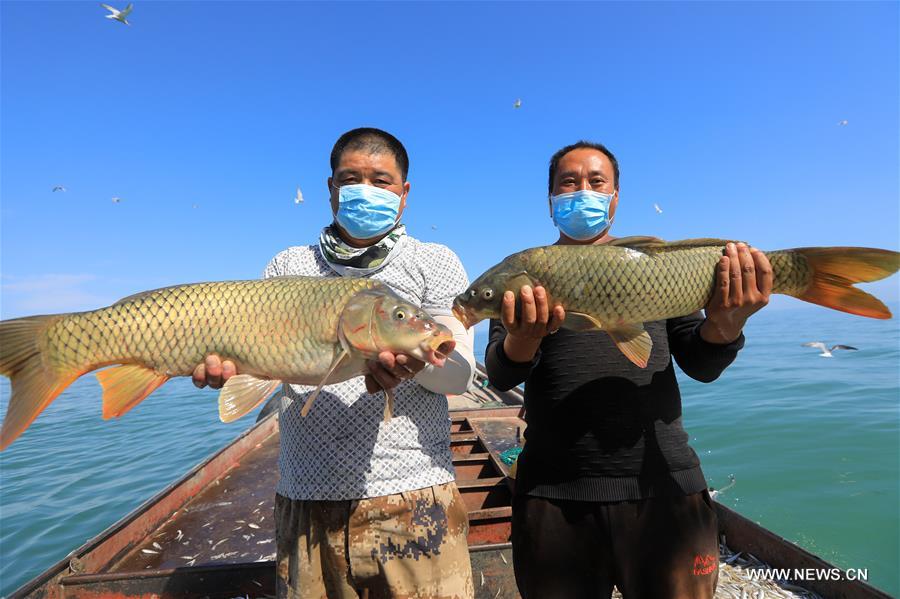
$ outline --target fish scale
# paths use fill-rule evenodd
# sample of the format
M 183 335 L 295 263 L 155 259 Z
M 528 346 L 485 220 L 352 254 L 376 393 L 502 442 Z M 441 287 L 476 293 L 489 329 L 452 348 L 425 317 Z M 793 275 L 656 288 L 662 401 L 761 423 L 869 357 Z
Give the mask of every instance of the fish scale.
M 626 247 L 609 247 L 609 251 L 595 252 L 569 259 L 571 246 L 550 246 L 523 251 L 510 260 L 509 266 L 526 271 L 548 290 L 554 290 L 551 299 L 561 301 L 566 309 L 592 314 L 605 323 L 654 321 L 675 313 L 691 313 L 704 307 L 712 293 L 715 279 L 712 274 L 722 252 L 713 248 L 697 248 L 679 252 L 641 253 Z M 588 281 L 584 286 L 573 285 L 571 281 Z M 567 293 L 569 287 L 579 293 Z
M 46 333 L 46 356 L 52 356 L 54 368 L 87 370 L 128 360 L 174 376 L 187 375 L 210 353 L 215 352 L 240 364 L 242 372 L 292 379 L 321 370 L 323 360 L 327 368 L 333 358 L 341 298 L 348 299 L 358 290 L 378 287 L 378 282 L 361 279 L 328 279 L 328 285 L 314 280 L 282 278 L 269 281 L 241 281 L 174 286 L 128 298 L 108 308 L 65 316 L 49 327 Z M 323 299 L 323 294 L 329 295 L 333 309 L 327 314 L 309 309 Z
M 715 291 L 717 266 L 729 240 L 697 239 L 669 242 L 650 237 L 629 237 L 595 245 L 558 245 L 533 248 L 511 255 L 476 279 L 469 288 L 454 300 L 454 313 L 468 328 L 484 318 L 500 318 L 501 296 L 510 290 L 518 297 L 524 285 L 545 287 L 550 305 L 559 304 L 566 310 L 566 319 L 562 325 L 577 330 L 606 330 L 627 358 L 640 367 L 646 367 L 652 342 L 641 324 L 692 314 L 708 305 Z M 900 253 L 874 248 L 834 247 L 813 247 L 765 252 L 772 266 L 773 286 L 771 291 L 853 314 L 874 318 L 891 318 L 890 310 L 876 298 L 854 287 L 855 283 L 879 280 L 896 272 L 900 266 Z
M 452 332 L 375 280 L 345 277 L 279 277 L 262 280 L 204 283 L 169 287 L 130 296 L 107 308 L 81 313 L 29 317 L 0 322 L 0 373 L 12 379 L 12 393 L 0 435 L 0 450 L 8 446 L 61 391 L 80 375 L 111 364 L 116 366 L 96 374 L 103 388 L 103 417 L 120 417 L 173 376 L 187 376 L 212 353 L 234 362 L 239 374 L 228 379 L 219 396 L 219 416 L 228 423 L 253 409 L 283 382 L 318 386 L 302 410 L 305 415 L 322 385 L 341 381 L 366 373 L 365 363 L 383 351 L 406 354 L 439 366 L 454 346 Z M 386 391 L 385 419 L 391 415 L 391 392 Z

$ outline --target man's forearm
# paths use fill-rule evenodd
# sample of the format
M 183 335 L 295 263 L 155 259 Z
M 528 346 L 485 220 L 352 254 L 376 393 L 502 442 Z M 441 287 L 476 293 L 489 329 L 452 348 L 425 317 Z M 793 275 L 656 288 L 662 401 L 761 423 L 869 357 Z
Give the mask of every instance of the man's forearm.
M 505 354 L 504 345 L 508 333 L 498 319 L 490 321 L 490 337 L 485 356 L 485 367 L 492 386 L 500 391 L 506 391 L 526 381 L 537 362 L 540 350 L 532 354 L 528 362 L 517 362 Z
M 705 339 L 701 331 L 705 320 L 700 312 L 687 316 L 667 320 L 670 353 L 677 363 L 688 376 L 702 382 L 711 382 L 720 376 L 727 366 L 731 364 L 744 344 L 743 335 L 739 334 L 738 338 L 729 343 L 716 343 Z

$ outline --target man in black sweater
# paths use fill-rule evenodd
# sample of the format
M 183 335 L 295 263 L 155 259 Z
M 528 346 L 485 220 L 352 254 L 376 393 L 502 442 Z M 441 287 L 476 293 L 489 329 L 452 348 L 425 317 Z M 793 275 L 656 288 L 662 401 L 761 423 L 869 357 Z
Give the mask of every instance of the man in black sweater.
M 518 317 L 513 292 L 505 292 L 501 320 L 492 320 L 486 358 L 488 378 L 501 391 L 525 382 L 526 444 L 518 460 L 512 535 L 516 581 L 524 599 L 593 599 L 610 596 L 614 584 L 627 598 L 713 598 L 718 574 L 717 520 L 698 458 L 688 444 L 681 420 L 681 401 L 672 359 L 691 377 L 707 383 L 716 379 L 744 345 L 742 329 L 748 317 L 767 304 L 772 282 L 771 266 L 763 253 L 742 244 L 729 244 L 718 266 L 716 291 L 704 313 L 643 324 L 654 342 L 651 357 L 644 370 L 629 362 L 605 332 L 575 332 L 562 328 L 566 316 L 562 305 L 550 306 L 543 288 L 522 288 Z M 550 213 L 560 232 L 558 244 L 601 244 L 610 241 L 609 230 L 619 198 L 618 164 L 612 153 L 602 145 L 583 141 L 560 150 L 551 158 L 549 178 Z

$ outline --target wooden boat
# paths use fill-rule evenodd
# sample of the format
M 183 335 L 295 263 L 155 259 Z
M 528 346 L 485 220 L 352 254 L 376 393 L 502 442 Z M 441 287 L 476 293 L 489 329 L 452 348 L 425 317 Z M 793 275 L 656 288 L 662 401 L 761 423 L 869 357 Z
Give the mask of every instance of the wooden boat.
M 125 517 L 14 592 L 10 597 L 53 598 L 223 598 L 275 596 L 274 557 L 275 553 L 273 503 L 279 439 L 277 413 L 270 413 L 233 441 Z M 458 485 L 469 510 L 469 542 L 477 599 L 517 599 L 510 542 L 511 496 L 509 469 L 499 454 L 516 445 L 524 428 L 522 395 L 518 388 L 504 393 L 490 388 L 482 368 L 472 391 L 451 401 L 451 443 Z M 716 504 L 722 537 L 732 555 L 750 555 L 773 567 L 830 570 L 835 567 L 720 504 Z M 857 599 L 890 597 L 863 582 L 821 580 L 791 584 L 806 587 L 792 589 L 803 597 Z M 776 586 L 763 591 L 760 583 L 736 592 L 724 587 L 720 569 L 720 596 L 775 597 L 798 596 Z

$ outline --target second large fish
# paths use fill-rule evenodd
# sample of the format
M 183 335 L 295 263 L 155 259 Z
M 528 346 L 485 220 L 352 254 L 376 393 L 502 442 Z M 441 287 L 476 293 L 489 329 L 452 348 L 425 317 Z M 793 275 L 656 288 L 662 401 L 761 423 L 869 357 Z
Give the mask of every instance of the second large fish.
M 564 327 L 576 330 L 602 330 L 608 333 L 621 351 L 636 365 L 645 368 L 653 344 L 641 323 L 688 315 L 701 309 L 709 302 L 714 290 L 716 266 L 729 240 L 697 239 L 669 242 L 650 237 L 628 237 L 597 245 L 558 245 L 533 248 L 511 255 L 479 277 L 454 303 L 454 315 L 468 327 L 486 318 L 499 318 L 502 296 L 507 289 L 517 296 L 524 285 L 545 287 L 551 305 L 561 304 L 566 310 Z M 773 268 L 773 293 L 785 294 L 834 309 L 872 318 L 891 318 L 891 313 L 883 302 L 851 285 L 883 279 L 900 268 L 900 253 L 882 249 L 843 247 L 814 247 L 765 252 Z
M 96 374 L 103 388 L 103 418 L 121 416 L 173 376 L 187 376 L 212 352 L 235 362 L 239 375 L 229 378 L 219 396 L 220 419 L 229 422 L 252 410 L 283 382 L 318 386 L 301 411 L 305 415 L 322 385 L 343 381 L 366 372 L 365 361 L 386 350 L 406 354 L 438 366 L 455 347 L 451 331 L 377 281 L 360 278 L 279 277 L 262 280 L 207 283 L 169 287 L 128 297 L 109 307 L 87 312 L 29 317 L 0 322 L 0 373 L 11 378 L 12 392 L 0 435 L 0 451 L 18 437 L 45 407 L 79 376 L 104 366 L 117 365 Z M 386 419 L 391 413 L 391 394 L 386 391 Z

